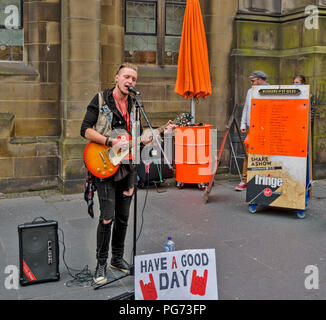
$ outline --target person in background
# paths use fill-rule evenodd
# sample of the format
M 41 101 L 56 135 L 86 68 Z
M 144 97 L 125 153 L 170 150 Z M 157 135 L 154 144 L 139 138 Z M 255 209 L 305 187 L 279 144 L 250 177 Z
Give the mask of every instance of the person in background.
M 306 79 L 304 75 L 295 75 L 297 76 L 293 77 L 293 84 L 296 85 L 306 85 L 307 83 Z M 311 120 L 311 124 L 313 128 L 314 114 L 314 96 L 311 92 L 310 97 L 310 102 Z
M 252 88 L 250 88 L 247 93 L 245 104 L 243 109 L 240 127 L 240 131 L 243 133 L 247 133 L 247 136 L 245 140 L 246 149 L 247 147 L 246 139 L 248 142 L 249 134 L 250 118 L 251 100 L 252 92 Z M 254 71 L 249 77 L 252 86 L 264 85 L 268 85 L 267 80 L 267 75 L 262 71 Z M 247 155 L 245 155 L 243 165 L 242 180 L 235 188 L 236 191 L 241 191 L 246 190 L 247 186 L 247 168 L 248 162 Z
M 313 135 L 314 121 L 315 105 L 314 96 L 311 92 L 310 94 L 310 111 L 311 129 L 311 138 L 313 141 Z M 295 75 L 297 76 L 293 77 L 293 85 L 306 85 L 307 83 L 306 79 L 304 75 Z
M 306 80 L 305 76 L 301 75 L 298 75 L 294 77 L 293 80 L 293 84 L 297 85 L 300 84 L 298 85 L 302 84 L 306 84 Z

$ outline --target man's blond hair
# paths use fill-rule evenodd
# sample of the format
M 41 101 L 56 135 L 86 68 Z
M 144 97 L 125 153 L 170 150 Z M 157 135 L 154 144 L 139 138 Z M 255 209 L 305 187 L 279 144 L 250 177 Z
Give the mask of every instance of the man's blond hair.
M 127 68 L 135 70 L 137 73 L 138 71 L 138 66 L 132 63 L 126 62 L 125 62 L 121 64 L 116 74 L 119 74 L 120 72 L 123 68 Z

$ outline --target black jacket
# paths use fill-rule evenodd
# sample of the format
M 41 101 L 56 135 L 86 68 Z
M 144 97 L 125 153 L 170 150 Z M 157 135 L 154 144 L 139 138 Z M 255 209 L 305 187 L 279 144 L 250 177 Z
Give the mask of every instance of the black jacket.
M 103 91 L 103 96 L 106 103 L 109 108 L 113 113 L 112 125 L 112 129 L 123 129 L 131 132 L 131 128 L 127 129 L 127 122 L 119 111 L 116 107 L 115 102 L 113 95 L 113 89 L 107 89 Z M 88 128 L 93 128 L 97 121 L 99 113 L 99 105 L 98 94 L 96 94 L 89 104 L 83 121 L 81 127 L 80 135 L 85 138 L 85 133 Z M 129 95 L 128 100 L 128 112 L 130 113 L 132 106 L 132 99 Z

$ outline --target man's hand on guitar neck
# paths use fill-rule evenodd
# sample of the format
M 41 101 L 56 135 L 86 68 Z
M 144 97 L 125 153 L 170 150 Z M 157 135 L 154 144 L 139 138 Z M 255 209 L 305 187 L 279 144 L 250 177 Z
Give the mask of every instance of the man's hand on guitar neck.
M 155 133 L 157 137 L 159 137 L 161 133 L 168 134 L 172 133 L 176 126 L 172 120 L 169 120 L 165 125 L 159 128 L 154 130 Z M 141 142 L 145 145 L 149 144 L 150 143 L 154 140 L 152 133 L 148 128 L 146 131 L 147 132 L 144 132 L 141 138 Z
M 153 136 L 151 135 L 145 134 L 147 135 L 142 136 L 141 139 L 141 143 L 144 145 L 146 145 L 152 142 L 153 140 Z
M 166 123 L 164 131 L 164 134 L 172 133 L 172 131 L 176 128 L 176 124 L 173 124 L 175 123 L 171 120 L 170 120 Z

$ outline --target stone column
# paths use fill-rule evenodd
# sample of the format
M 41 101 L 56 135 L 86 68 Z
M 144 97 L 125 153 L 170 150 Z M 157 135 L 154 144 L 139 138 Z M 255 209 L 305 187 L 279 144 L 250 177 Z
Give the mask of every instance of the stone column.
M 59 144 L 59 184 L 60 188 L 63 193 L 73 193 L 82 191 L 86 172 L 83 162 L 83 150 L 87 142 L 86 140 L 80 137 L 80 126 L 88 104 L 96 93 L 100 90 L 100 34 L 101 12 L 101 0 L 83 0 L 82 6 L 80 0 L 66 0 L 62 2 L 62 19 L 61 23 L 62 49 L 62 75 L 61 98 L 61 120 L 62 132 Z
M 233 42 L 233 21 L 237 11 L 238 5 L 238 0 L 227 0 L 205 1 L 201 0 L 200 3 L 205 27 L 208 49 L 212 87 L 212 93 L 205 102 L 200 99 L 196 109 L 196 120 L 200 122 L 209 123 L 218 130 L 218 148 L 225 131 L 225 126 L 228 119 L 229 115 L 233 108 L 233 101 L 231 98 L 231 86 L 230 61 L 229 57 Z M 222 166 L 228 166 L 228 153 L 226 149 L 223 155 Z
M 124 0 L 101 0 L 101 19 L 102 17 L 101 26 L 101 81 L 102 89 L 112 87 L 114 84 L 114 77 L 119 65 L 123 62 L 124 56 L 124 24 L 123 20 L 124 12 Z

